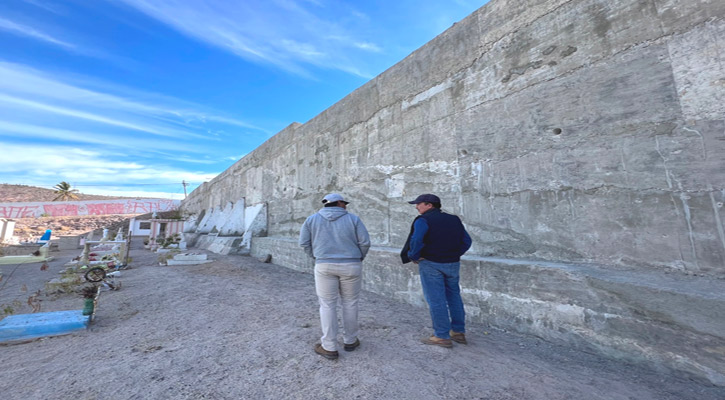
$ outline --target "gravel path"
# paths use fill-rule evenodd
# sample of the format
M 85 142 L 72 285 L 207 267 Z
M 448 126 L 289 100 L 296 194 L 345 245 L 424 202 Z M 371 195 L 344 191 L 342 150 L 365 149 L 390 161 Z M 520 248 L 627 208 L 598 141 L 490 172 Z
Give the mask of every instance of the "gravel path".
M 530 337 L 469 324 L 469 344 L 447 349 L 423 345 L 418 339 L 431 333 L 427 310 L 396 302 L 365 291 L 361 299 L 361 346 L 354 352 L 341 351 L 339 360 L 330 361 L 315 354 L 311 348 L 320 338 L 317 304 L 312 276 L 246 257 L 209 254 L 214 263 L 194 266 L 158 266 L 156 254 L 140 249 L 131 251 L 132 269 L 123 271 L 121 291 L 102 292 L 95 322 L 88 331 L 0 347 L 0 399 L 23 399 L 399 399 L 497 399 L 716 400 L 725 398 L 725 389 L 607 360 Z M 39 263 L 18 267 L 7 281 L 13 265 L 1 267 L 6 280 L 0 283 L 0 305 L 26 296 L 58 273 L 62 264 L 79 252 L 57 253 L 49 271 L 40 271 Z M 82 309 L 81 297 L 67 295 L 56 298 L 44 296 L 41 311 Z

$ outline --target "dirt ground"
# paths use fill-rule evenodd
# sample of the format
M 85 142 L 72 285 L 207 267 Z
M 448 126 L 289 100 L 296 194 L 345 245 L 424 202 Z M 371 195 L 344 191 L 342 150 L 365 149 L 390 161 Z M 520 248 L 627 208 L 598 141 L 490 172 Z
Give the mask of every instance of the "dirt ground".
M 399 303 L 365 291 L 361 299 L 361 346 L 353 352 L 340 351 L 339 360 L 327 360 L 312 352 L 320 334 L 317 303 L 312 276 L 260 261 L 250 257 L 209 255 L 215 262 L 196 266 L 158 266 L 156 255 L 144 249 L 131 250 L 132 268 L 123 272 L 120 291 L 102 291 L 95 321 L 87 331 L 0 347 L 0 399 L 25 399 L 386 399 L 505 399 L 708 400 L 725 399 L 725 389 L 609 360 L 530 337 L 473 324 L 467 326 L 469 344 L 447 349 L 420 344 L 419 339 L 431 333 L 428 310 Z M 0 305 L 20 300 L 23 305 L 15 313 L 30 312 L 26 297 L 54 276 L 78 251 L 51 253 L 57 257 L 44 272 L 38 264 L 0 266 L 5 278 L 0 283 Z M 65 295 L 57 297 L 41 295 L 41 312 L 83 308 L 80 296 Z

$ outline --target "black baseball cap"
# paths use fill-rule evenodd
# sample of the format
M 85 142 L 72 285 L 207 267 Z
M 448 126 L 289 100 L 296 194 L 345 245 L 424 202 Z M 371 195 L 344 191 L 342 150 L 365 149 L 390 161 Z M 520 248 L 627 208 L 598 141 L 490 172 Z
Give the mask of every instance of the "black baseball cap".
M 417 204 L 426 202 L 429 203 L 441 203 L 440 199 L 438 196 L 431 194 L 423 194 L 419 196 L 414 200 L 407 203 L 412 204 Z

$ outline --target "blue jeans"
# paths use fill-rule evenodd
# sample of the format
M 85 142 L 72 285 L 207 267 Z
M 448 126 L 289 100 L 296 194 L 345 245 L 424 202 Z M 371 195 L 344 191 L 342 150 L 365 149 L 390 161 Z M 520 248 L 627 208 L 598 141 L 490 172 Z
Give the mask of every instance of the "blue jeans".
M 448 263 L 438 263 L 427 260 L 421 260 L 418 265 L 424 295 L 429 307 L 435 336 L 444 339 L 450 339 L 450 330 L 461 333 L 465 333 L 465 312 L 460 293 L 459 278 L 460 262 Z

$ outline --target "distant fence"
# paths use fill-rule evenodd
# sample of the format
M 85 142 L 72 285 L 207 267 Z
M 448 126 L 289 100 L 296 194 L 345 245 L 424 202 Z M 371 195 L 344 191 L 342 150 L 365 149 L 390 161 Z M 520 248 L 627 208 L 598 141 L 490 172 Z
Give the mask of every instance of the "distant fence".
M 103 201 L 95 200 L 88 201 L 44 202 L 34 202 L 0 203 L 0 218 L 27 218 L 47 216 L 72 216 L 95 215 L 128 214 L 139 214 L 168 211 L 178 208 L 180 200 L 158 199 L 129 199 L 127 200 L 107 200 Z

